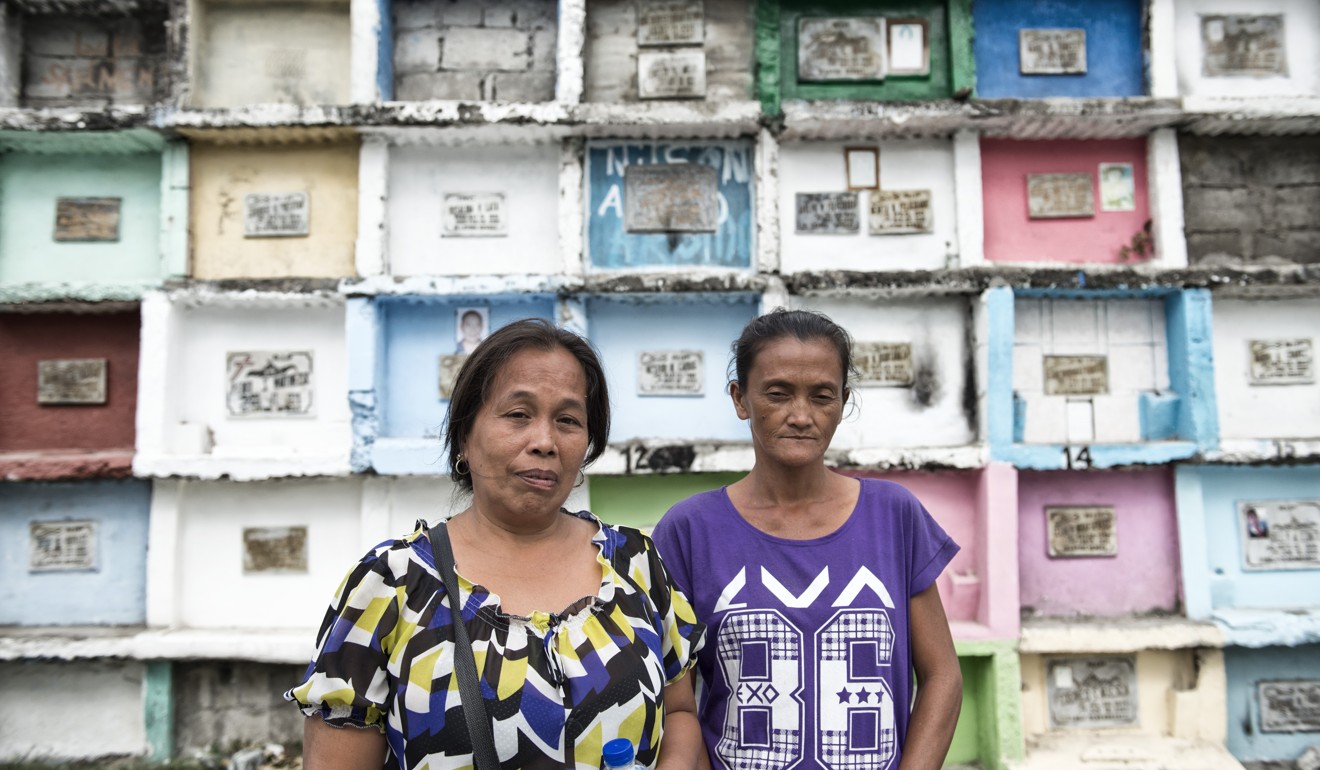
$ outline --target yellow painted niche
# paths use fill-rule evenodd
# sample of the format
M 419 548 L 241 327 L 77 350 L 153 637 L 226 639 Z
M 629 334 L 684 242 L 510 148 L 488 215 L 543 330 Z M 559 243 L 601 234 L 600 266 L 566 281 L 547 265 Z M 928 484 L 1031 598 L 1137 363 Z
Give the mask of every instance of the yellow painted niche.
M 357 226 L 358 146 L 356 142 L 311 145 L 241 146 L 197 143 L 191 147 L 192 179 L 190 219 L 192 277 L 199 279 L 281 278 L 291 277 L 328 278 L 353 276 Z M 301 192 L 308 194 L 309 220 L 308 235 L 287 237 L 245 237 L 244 202 L 246 194 L 284 194 Z

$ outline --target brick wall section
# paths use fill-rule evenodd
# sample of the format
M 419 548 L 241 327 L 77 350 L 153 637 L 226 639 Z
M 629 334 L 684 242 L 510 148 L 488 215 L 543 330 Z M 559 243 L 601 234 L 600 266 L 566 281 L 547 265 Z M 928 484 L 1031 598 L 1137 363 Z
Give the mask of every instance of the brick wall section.
M 556 60 L 556 3 L 550 0 L 405 0 L 394 3 L 395 54 L 395 99 L 409 101 L 436 99 L 530 102 L 553 101 L 555 90 Z
M 1276 137 L 1235 136 L 1211 137 L 1184 135 L 1179 138 L 1183 177 L 1186 230 L 1189 260 L 1193 263 L 1320 263 L 1320 136 Z
M 302 740 L 303 716 L 296 706 L 283 700 L 282 692 L 300 683 L 305 672 L 305 665 L 268 664 L 238 661 L 188 661 L 175 664 L 173 682 L 175 705 L 175 756 L 191 756 L 194 752 L 219 747 L 224 751 L 235 745 L 261 745 L 272 742 L 291 747 Z
M 163 12 L 142 12 L 132 17 L 72 17 L 60 15 L 30 15 L 23 19 L 22 105 L 28 107 L 98 107 L 127 104 L 149 104 L 159 101 L 164 94 L 165 20 Z

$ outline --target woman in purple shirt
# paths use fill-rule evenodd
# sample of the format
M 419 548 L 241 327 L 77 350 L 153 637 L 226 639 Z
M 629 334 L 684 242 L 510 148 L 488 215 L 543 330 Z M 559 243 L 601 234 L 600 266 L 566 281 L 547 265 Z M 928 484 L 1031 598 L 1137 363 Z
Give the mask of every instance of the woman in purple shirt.
M 820 313 L 778 310 L 750 322 L 733 347 L 736 378 L 728 385 L 734 408 L 750 427 L 756 463 L 748 476 L 726 487 L 694 496 L 675 505 L 655 529 L 654 539 L 672 575 L 710 631 L 699 658 L 698 713 L 712 766 L 734 770 L 833 768 L 855 770 L 936 770 L 945 760 L 961 706 L 962 676 L 935 580 L 959 549 L 910 492 L 893 482 L 845 477 L 826 468 L 824 457 L 850 397 L 851 341 L 847 332 Z

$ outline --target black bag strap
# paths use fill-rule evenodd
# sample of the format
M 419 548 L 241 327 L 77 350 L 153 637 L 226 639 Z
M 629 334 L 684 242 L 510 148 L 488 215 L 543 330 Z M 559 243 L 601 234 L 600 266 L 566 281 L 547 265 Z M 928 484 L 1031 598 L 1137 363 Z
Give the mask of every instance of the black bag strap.
M 429 539 L 435 564 L 444 582 L 454 628 L 454 674 L 457 678 L 462 703 L 473 750 L 474 767 L 478 770 L 496 770 L 501 766 L 495 747 L 492 728 L 481 692 L 472 645 L 462 618 L 460 592 L 450 540 L 444 522 L 429 530 Z

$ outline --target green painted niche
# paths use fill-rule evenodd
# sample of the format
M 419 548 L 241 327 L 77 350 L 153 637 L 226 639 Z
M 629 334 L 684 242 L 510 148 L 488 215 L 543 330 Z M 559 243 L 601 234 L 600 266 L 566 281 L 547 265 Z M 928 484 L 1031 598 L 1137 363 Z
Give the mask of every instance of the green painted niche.
M 608 523 L 644 528 L 651 528 L 672 505 L 689 496 L 733 483 L 743 477 L 742 473 L 685 473 L 677 474 L 591 477 L 589 494 L 592 512 Z

